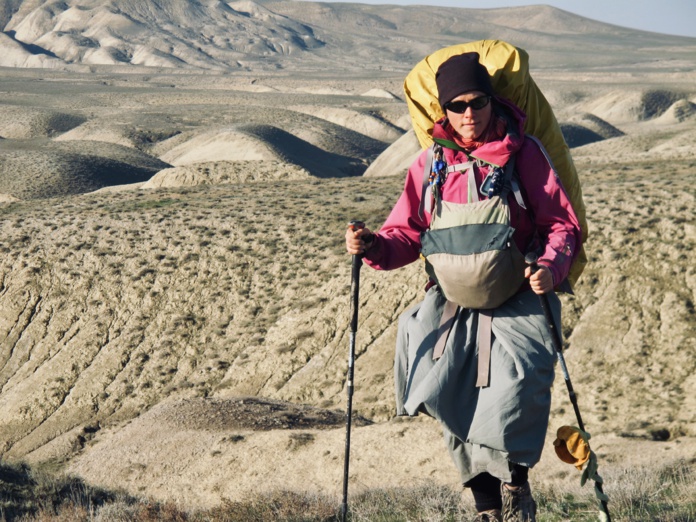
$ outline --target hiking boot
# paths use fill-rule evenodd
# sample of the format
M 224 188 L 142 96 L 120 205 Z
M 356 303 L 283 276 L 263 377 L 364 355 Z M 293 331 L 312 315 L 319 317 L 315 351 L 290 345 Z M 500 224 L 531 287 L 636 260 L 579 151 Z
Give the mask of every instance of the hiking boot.
M 494 510 L 489 510 L 484 512 L 478 513 L 477 517 L 474 520 L 474 522 L 503 522 L 501 511 L 497 509 L 492 509 Z
M 525 485 L 512 489 L 505 484 L 501 484 L 501 491 L 503 503 L 503 522 L 536 522 L 536 504 L 532 496 L 530 487 L 528 481 Z

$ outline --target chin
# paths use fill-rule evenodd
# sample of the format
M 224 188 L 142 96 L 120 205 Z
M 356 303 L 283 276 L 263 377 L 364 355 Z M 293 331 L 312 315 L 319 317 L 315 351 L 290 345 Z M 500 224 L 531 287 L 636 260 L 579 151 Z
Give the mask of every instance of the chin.
M 462 138 L 465 140 L 474 140 L 478 137 L 473 133 L 467 132 L 460 132 L 459 134 L 461 138 Z

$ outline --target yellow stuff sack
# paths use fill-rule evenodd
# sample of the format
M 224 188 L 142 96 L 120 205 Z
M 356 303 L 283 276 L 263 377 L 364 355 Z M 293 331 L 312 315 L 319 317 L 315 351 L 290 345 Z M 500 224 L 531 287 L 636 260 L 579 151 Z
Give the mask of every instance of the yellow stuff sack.
M 572 204 L 581 226 L 583 243 L 587 239 L 588 227 L 579 179 L 568 147 L 564 139 L 559 125 L 548 102 L 529 74 L 528 55 L 524 50 L 499 40 L 482 40 L 443 48 L 426 57 L 413 68 L 404 81 L 404 89 L 413 127 L 421 146 L 425 149 L 432 145 L 432 131 L 434 122 L 444 117 L 438 99 L 435 75 L 440 65 L 452 56 L 469 52 L 479 52 L 480 62 L 488 69 L 493 87 L 497 94 L 512 101 L 526 113 L 525 132 L 538 138 L 547 150 Z M 582 244 L 568 276 L 569 282 L 574 285 L 588 261 Z

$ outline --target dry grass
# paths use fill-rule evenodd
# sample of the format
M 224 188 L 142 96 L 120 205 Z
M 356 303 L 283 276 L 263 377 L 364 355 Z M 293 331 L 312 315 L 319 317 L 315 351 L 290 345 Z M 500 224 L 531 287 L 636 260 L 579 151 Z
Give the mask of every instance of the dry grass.
M 22 465 L 2 465 L 1 471 L 2 522 L 256 522 L 278 521 L 295 522 L 336 522 L 340 520 L 340 502 L 329 496 L 289 491 L 267 492 L 239 502 L 226 501 L 216 508 L 204 510 L 190 510 L 172 503 L 162 503 L 99 490 L 73 478 L 51 476 Z M 610 468 L 605 476 L 606 492 L 611 496 L 610 511 L 614 522 L 691 522 L 696 520 L 696 474 L 692 462 L 679 461 L 657 468 Z M 473 517 L 475 513 L 467 493 L 463 498 L 458 491 L 428 484 L 421 486 L 371 490 L 352 496 L 349 500 L 349 520 L 353 522 L 454 522 Z M 597 520 L 597 506 L 591 486 L 569 488 L 548 484 L 535 489 L 539 510 L 538 521 L 543 522 L 588 522 Z
M 610 497 L 609 509 L 614 521 L 646 522 L 652 521 L 669 522 L 686 522 L 696 520 L 696 471 L 693 461 L 681 461 L 654 467 L 607 467 L 606 472 L 602 472 L 605 484 L 604 490 Z M 572 488 L 556 488 L 551 485 L 539 489 L 536 495 L 540 510 L 543 514 L 540 521 L 557 522 L 566 520 L 591 522 L 597 520 L 597 502 L 592 489 L 592 484 L 588 482 L 583 489 L 578 485 Z

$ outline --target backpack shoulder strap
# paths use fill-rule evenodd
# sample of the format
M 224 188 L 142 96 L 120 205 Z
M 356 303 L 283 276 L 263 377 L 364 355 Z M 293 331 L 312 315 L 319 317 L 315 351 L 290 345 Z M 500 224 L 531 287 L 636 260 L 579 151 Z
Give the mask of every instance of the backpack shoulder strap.
M 505 200 L 511 190 L 520 208 L 527 210 L 527 207 L 524 201 L 520 187 L 519 175 L 516 167 L 516 155 L 512 154 L 503 168 L 497 166 L 491 165 L 491 170 L 481 186 L 480 191 L 481 194 L 488 197 L 497 192 Z M 491 182 L 494 186 L 500 184 L 500 188 L 496 192 L 492 192 Z M 502 178 L 500 177 L 502 172 Z
M 525 136 L 535 142 L 543 154 L 549 165 L 558 178 L 558 173 L 555 168 L 552 160 L 548 152 L 541 141 L 536 137 L 530 134 L 525 134 Z
M 520 181 L 518 172 L 515 170 L 510 180 L 513 193 L 519 206 L 528 211 L 528 209 L 524 202 L 520 187 Z M 558 177 L 558 174 L 555 168 L 548 152 L 539 139 L 529 134 L 525 134 L 525 136 L 535 142 L 543 154 L 554 174 Z M 515 157 L 512 155 L 511 160 Z
M 426 159 L 424 164 L 421 197 L 418 212 L 419 218 L 423 219 L 426 209 L 431 214 L 432 208 L 432 192 L 430 180 L 435 154 L 435 149 L 440 146 L 434 143 L 427 150 Z
M 508 162 L 506 166 L 506 178 L 509 179 L 510 187 L 512 191 L 516 201 L 519 207 L 523 208 L 524 210 L 528 210 L 521 192 L 519 174 L 515 166 L 515 155 L 513 155 Z M 509 167 L 510 173 L 507 175 L 508 165 Z

